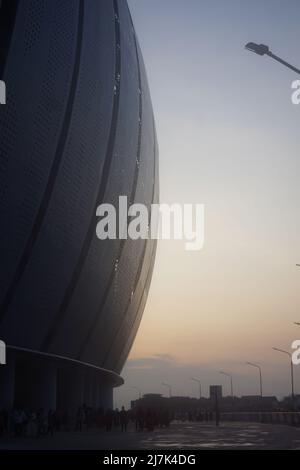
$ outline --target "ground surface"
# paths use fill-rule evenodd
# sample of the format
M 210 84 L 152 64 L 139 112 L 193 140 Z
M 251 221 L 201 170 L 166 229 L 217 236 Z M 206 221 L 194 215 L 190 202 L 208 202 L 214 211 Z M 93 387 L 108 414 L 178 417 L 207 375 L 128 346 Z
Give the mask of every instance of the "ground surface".
M 300 449 L 300 428 L 283 425 L 274 425 L 250 423 L 222 423 L 218 429 L 213 424 L 191 423 L 172 423 L 169 429 L 158 429 L 153 432 L 145 432 L 137 433 L 131 427 L 126 434 L 116 430 L 110 433 L 100 431 L 60 433 L 51 438 L 30 439 L 0 438 L 0 449 L 90 449 L 98 450 L 153 449 L 175 450 L 186 449 Z

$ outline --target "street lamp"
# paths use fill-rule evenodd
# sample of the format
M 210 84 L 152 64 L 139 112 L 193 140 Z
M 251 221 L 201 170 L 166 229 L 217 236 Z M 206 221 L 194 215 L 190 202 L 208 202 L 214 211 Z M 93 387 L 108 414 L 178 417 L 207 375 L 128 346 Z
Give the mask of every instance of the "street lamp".
M 220 371 L 220 375 L 221 374 L 230 378 L 231 390 L 231 396 L 233 399 L 233 379 L 232 375 L 226 372 L 222 371 Z
M 250 42 L 245 45 L 245 49 L 246 49 L 257 54 L 261 56 L 266 55 L 270 57 L 288 68 L 292 70 L 298 74 L 300 74 L 300 70 L 282 59 L 274 54 L 269 50 L 269 47 L 263 44 L 258 44 L 251 42 Z
M 199 387 L 199 399 L 203 398 L 202 397 L 201 387 L 201 383 L 200 379 L 198 379 L 194 377 L 193 377 L 190 379 L 198 383 Z
M 291 380 L 291 389 L 292 399 L 294 399 L 294 374 L 292 358 L 292 354 L 288 351 L 273 347 L 272 349 L 275 351 L 280 352 L 289 356 L 290 360 Z
M 132 386 L 131 388 L 132 390 L 136 390 L 137 391 L 139 395 L 139 399 L 141 399 L 141 395 L 142 395 L 140 388 L 136 386 Z
M 262 384 L 262 374 L 260 365 L 259 365 L 255 363 L 250 362 L 246 362 L 247 365 L 257 368 L 259 370 L 260 386 L 260 394 L 261 398 L 263 397 Z
M 170 384 L 163 382 L 162 381 L 162 385 L 168 388 L 169 392 L 169 397 L 173 396 L 172 395 L 172 388 Z

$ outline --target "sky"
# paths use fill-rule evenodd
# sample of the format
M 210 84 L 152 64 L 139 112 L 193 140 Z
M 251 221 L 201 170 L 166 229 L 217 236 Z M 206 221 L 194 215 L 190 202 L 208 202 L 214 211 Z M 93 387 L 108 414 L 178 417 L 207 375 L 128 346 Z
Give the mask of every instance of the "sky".
M 127 405 L 138 396 L 137 386 L 142 392 L 168 393 L 162 382 L 171 383 L 173 395 L 197 396 L 198 388 L 190 377 L 200 377 L 204 396 L 208 395 L 209 384 L 223 384 L 225 394 L 229 393 L 229 380 L 218 373 L 222 369 L 233 374 L 235 395 L 258 394 L 258 371 L 246 365 L 245 361 L 257 361 L 262 365 L 264 394 L 282 396 L 290 392 L 288 357 L 273 351 L 272 346 L 290 349 L 292 340 L 300 338 L 300 328 L 292 323 L 300 319 L 300 269 L 294 265 L 300 262 L 300 177 L 299 132 L 300 107 L 291 102 L 291 82 L 298 78 L 294 73 L 267 57 L 261 57 L 245 50 L 244 45 L 250 41 L 269 45 L 271 50 L 296 66 L 300 66 L 299 30 L 300 2 L 295 0 L 135 0 L 128 0 L 145 61 L 154 109 L 160 154 L 160 201 L 168 203 L 205 203 L 205 243 L 202 251 L 187 252 L 182 241 L 159 241 L 153 278 L 142 322 L 128 360 L 122 373 L 126 384 L 115 392 L 115 406 Z M 300 365 L 295 370 L 295 391 L 300 393 Z

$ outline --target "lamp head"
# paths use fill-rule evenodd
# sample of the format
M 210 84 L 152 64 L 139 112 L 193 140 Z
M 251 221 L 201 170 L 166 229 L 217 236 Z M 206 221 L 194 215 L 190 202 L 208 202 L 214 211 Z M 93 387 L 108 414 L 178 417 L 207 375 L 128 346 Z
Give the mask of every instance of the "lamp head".
M 245 45 L 245 47 L 246 49 L 257 54 L 263 56 L 261 55 L 267 54 L 270 52 L 269 49 L 269 47 L 263 44 L 258 44 L 251 42 L 250 42 Z

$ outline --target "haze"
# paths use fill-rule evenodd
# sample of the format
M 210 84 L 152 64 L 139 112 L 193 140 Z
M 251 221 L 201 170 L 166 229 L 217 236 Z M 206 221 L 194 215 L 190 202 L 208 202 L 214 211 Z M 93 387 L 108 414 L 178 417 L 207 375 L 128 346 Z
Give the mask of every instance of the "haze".
M 160 202 L 205 203 L 205 245 L 201 252 L 185 252 L 183 242 L 160 241 L 151 289 L 141 326 L 123 374 L 127 384 L 115 392 L 116 406 L 127 405 L 138 393 L 130 387 L 137 386 L 143 392 L 167 393 L 160 382 L 166 381 L 173 385 L 173 395 L 197 395 L 197 386 L 189 378 L 193 376 L 201 378 L 205 396 L 211 383 L 224 384 L 224 394 L 229 393 L 228 382 L 218 372 L 221 368 L 233 373 L 236 395 L 258 393 L 257 371 L 245 365 L 245 361 L 257 361 L 263 365 L 264 394 L 282 396 L 290 393 L 288 358 L 271 350 L 273 346 L 290 349 L 291 342 L 300 336 L 300 328 L 292 324 L 300 319 L 300 269 L 294 265 L 300 261 L 299 180 L 300 176 L 299 135 L 300 106 L 293 105 L 291 84 L 298 76 L 271 60 L 245 51 L 244 46 L 248 41 L 267 44 L 271 50 L 296 66 L 300 66 L 299 31 L 300 4 L 296 1 L 262 0 L 249 1 L 223 0 L 130 0 L 129 4 L 146 64 L 154 108 L 160 152 Z M 300 393 L 300 365 L 295 372 L 295 391 Z

